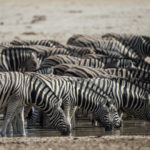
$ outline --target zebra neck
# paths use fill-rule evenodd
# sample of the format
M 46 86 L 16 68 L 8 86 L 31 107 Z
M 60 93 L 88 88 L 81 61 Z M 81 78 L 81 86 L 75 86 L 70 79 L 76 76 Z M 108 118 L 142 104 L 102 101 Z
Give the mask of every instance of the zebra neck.
M 86 81 L 76 81 L 74 84 L 74 88 L 73 86 L 75 93 L 74 91 L 76 99 L 75 105 L 82 108 L 87 110 L 88 111 L 95 112 L 100 107 L 98 107 L 102 101 L 101 101 L 106 93 L 103 91 L 100 92 L 101 88 L 100 90 L 93 81 L 89 80 L 84 80 Z
M 48 105 L 53 104 L 53 106 L 58 104 L 59 106 L 61 104 L 61 100 L 59 100 L 59 99 L 48 85 L 38 77 L 37 77 L 33 75 L 26 75 L 28 76 L 27 79 L 27 85 L 28 83 L 27 90 L 26 89 L 28 96 L 26 99 L 26 104 L 31 104 L 43 110 L 43 111 L 47 111 L 47 109 L 52 107 L 52 105 L 50 106 Z M 60 101 L 60 104 L 59 103 Z

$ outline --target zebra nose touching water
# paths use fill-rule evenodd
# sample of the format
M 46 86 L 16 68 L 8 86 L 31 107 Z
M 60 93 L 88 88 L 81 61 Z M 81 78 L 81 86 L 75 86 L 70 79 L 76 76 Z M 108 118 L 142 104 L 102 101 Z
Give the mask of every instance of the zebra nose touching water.
M 115 128 L 120 128 L 121 126 L 121 119 L 120 119 L 116 108 L 112 103 L 112 102 L 108 100 L 107 103 L 105 99 L 105 101 L 105 105 L 104 103 L 100 108 L 99 111 L 94 114 L 95 116 L 95 118 L 98 122 L 100 127 L 104 127 L 105 129 L 105 131 L 109 131 L 112 130 L 113 126 Z M 102 115 L 99 114 L 104 114 Z M 105 98 L 107 98 L 106 96 Z
M 62 101 L 60 97 L 59 99 L 52 90 L 43 82 L 39 79 L 29 75 L 17 72 L 1 72 L 0 75 L 0 104 L 1 108 L 5 108 L 7 107 L 6 115 L 2 126 L 1 134 L 2 136 L 6 136 L 6 131 L 10 123 L 14 123 L 12 122 L 16 114 L 20 113 L 21 118 L 19 123 L 20 127 L 17 128 L 21 129 L 21 130 L 19 134 L 24 135 L 25 132 L 24 127 L 24 123 L 23 112 L 25 111 L 20 111 L 18 112 L 19 109 L 23 108 L 23 106 L 33 106 L 44 111 L 47 115 L 50 121 L 50 125 L 55 128 L 59 130 L 62 134 L 68 135 L 70 133 L 71 129 L 70 125 L 66 118 L 64 113 L 60 106 L 61 106 Z
M 103 91 L 104 90 L 99 90 L 99 86 L 95 87 L 95 82 L 100 79 L 98 79 L 95 81 L 89 79 L 85 79 L 69 77 L 61 76 L 63 77 L 58 76 L 48 75 L 43 75 L 36 73 L 31 73 L 35 76 L 37 76 L 42 80 L 49 86 L 50 86 L 53 91 L 55 91 L 55 93 L 58 97 L 62 98 L 62 106 L 67 118 L 68 122 L 71 122 L 72 111 L 75 107 L 79 107 L 88 111 L 92 112 L 94 115 L 96 120 L 99 122 L 100 126 L 102 126 L 107 130 L 112 130 L 113 127 L 120 127 L 121 125 L 121 121 L 118 114 L 117 110 L 113 104 L 111 100 Z M 34 114 L 34 111 L 31 117 L 30 115 L 29 122 L 35 122 L 37 116 L 37 112 L 36 110 Z M 30 124 L 28 127 L 30 128 Z M 31 128 L 33 125 L 32 123 Z
M 18 130 L 20 135 L 25 135 L 23 112 L 23 106 L 33 106 L 44 111 L 47 115 L 49 119 L 49 125 L 54 128 L 55 128 L 61 132 L 61 134 L 66 135 L 70 134 L 71 128 L 70 121 L 68 121 L 68 117 L 65 112 L 68 110 L 63 111 L 61 107 L 63 104 L 67 108 L 77 106 L 85 109 L 94 113 L 95 113 L 97 121 L 104 126 L 105 130 L 111 130 L 113 126 L 113 118 L 118 112 L 111 111 L 113 106 L 110 102 L 107 97 L 101 94 L 98 89 L 92 90 L 94 89 L 90 88 L 95 86 L 93 81 L 91 82 L 87 80 L 75 81 L 77 80 L 59 79 L 55 79 L 55 80 L 51 78 L 51 82 L 46 82 L 44 76 L 41 78 L 35 74 L 27 73 L 25 74 L 17 72 L 0 72 L 0 82 L 1 80 L 0 88 L 1 92 L 0 99 L 1 108 L 7 108 L 6 115 L 2 126 L 1 135 L 6 137 L 6 132 L 9 127 L 10 123 L 12 123 L 14 132 Z M 17 130 L 15 129 L 13 123 L 16 121 L 13 121 L 15 115 L 20 116 L 19 122 L 18 124 L 20 125 Z M 56 90 L 54 94 L 53 87 L 61 88 L 61 90 Z M 69 106 L 67 100 L 73 105 Z M 71 99 L 68 100 L 68 93 L 69 95 Z M 68 90 L 63 88 L 64 87 L 68 88 Z M 60 91 L 58 96 L 57 91 Z M 63 86 L 67 84 L 69 86 Z M 66 97 L 66 99 L 62 99 Z M 69 89 L 69 94 L 68 92 Z

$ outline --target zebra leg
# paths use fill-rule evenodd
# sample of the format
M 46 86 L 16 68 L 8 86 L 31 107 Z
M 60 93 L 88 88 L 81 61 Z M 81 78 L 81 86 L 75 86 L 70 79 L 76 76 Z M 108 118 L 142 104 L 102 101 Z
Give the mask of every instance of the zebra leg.
M 22 136 L 25 136 L 26 135 L 24 125 L 24 107 L 22 106 L 23 107 L 19 107 L 17 111 L 18 112 L 17 117 L 17 129 L 18 133 Z
M 6 136 L 6 131 L 9 124 L 9 122 L 10 124 L 13 119 L 15 115 L 15 112 L 19 104 L 19 100 L 17 100 L 11 99 L 9 102 L 8 107 L 7 105 L 7 110 L 5 118 L 3 123 L 1 132 L 1 136 Z
M 70 105 L 64 105 L 63 109 L 64 108 L 63 110 L 67 120 L 71 127 L 71 123 L 70 112 Z
M 72 130 L 73 129 L 75 129 L 76 125 L 76 120 L 75 113 L 77 109 L 77 107 L 73 107 L 72 105 L 70 113 L 71 119 Z
M 40 110 L 34 107 L 32 107 L 31 112 L 32 113 L 28 116 L 27 121 L 27 128 L 30 128 L 28 129 L 33 128 L 33 125 L 34 127 L 36 123 L 39 118 L 40 118 L 41 112 Z
M 17 134 L 18 133 L 17 126 L 17 116 L 15 115 L 14 119 L 12 121 L 13 134 Z
M 10 136 L 11 134 L 11 128 L 12 124 L 10 123 L 9 122 L 7 129 L 6 134 Z

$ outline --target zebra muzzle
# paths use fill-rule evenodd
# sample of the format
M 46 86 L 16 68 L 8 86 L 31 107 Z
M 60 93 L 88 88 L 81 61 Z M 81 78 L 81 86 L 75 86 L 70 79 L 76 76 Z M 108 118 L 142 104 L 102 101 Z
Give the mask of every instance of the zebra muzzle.
M 112 131 L 112 125 L 107 126 L 105 127 L 105 131 Z
M 69 125 L 66 127 L 61 129 L 61 133 L 62 135 L 66 135 L 66 136 L 70 134 L 71 132 L 71 127 Z

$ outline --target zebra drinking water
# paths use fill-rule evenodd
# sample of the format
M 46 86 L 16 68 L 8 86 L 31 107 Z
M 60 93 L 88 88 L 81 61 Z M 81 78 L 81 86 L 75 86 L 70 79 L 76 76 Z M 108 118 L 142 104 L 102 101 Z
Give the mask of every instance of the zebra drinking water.
M 7 128 L 12 121 L 16 113 L 18 116 L 20 113 L 20 119 L 19 124 L 22 125 L 18 128 L 22 129 L 19 134 L 24 135 L 25 133 L 24 126 L 23 111 L 21 111 L 24 105 L 37 107 L 39 109 L 43 110 L 47 115 L 50 120 L 50 125 L 55 128 L 59 130 L 62 134 L 69 134 L 70 132 L 70 125 L 67 120 L 63 111 L 61 108 L 62 102 L 61 98 L 57 97 L 50 87 L 48 86 L 41 80 L 30 75 L 25 74 L 17 72 L 1 72 L 0 75 L 0 109 L 7 107 L 7 110 L 5 118 L 2 127 L 1 135 L 5 137 Z
M 102 91 L 104 90 L 99 91 L 98 89 L 89 88 L 88 86 L 91 85 L 94 87 L 96 81 L 86 80 L 79 78 L 62 77 L 50 75 L 44 75 L 32 73 L 35 76 L 37 76 L 47 83 L 55 92 L 57 96 L 62 98 L 64 111 L 67 117 L 69 122 L 71 121 L 70 119 L 72 115 L 71 115 L 70 111 L 76 106 L 77 106 L 91 112 L 95 114 L 96 118 L 100 124 L 104 125 L 102 126 L 107 130 L 111 130 L 112 126 L 116 127 L 120 127 L 121 125 L 121 121 L 119 117 L 116 109 L 113 105 L 111 99 Z

